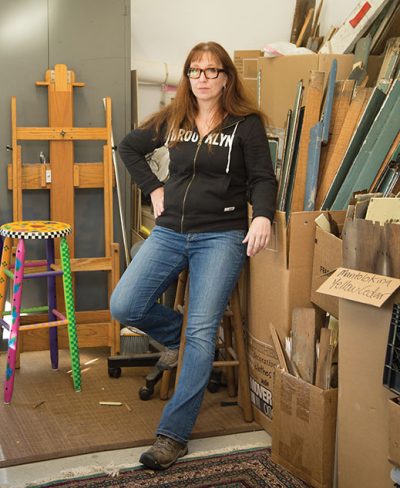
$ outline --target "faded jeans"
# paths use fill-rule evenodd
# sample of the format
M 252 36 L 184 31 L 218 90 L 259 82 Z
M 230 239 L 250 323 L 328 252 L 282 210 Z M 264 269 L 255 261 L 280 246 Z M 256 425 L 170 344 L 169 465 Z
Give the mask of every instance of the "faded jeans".
M 178 276 L 181 271 L 188 267 L 190 279 L 188 320 L 186 332 L 186 343 L 181 373 L 173 396 L 164 409 L 157 432 L 183 443 L 188 441 L 200 409 L 205 390 L 208 383 L 214 358 L 216 333 L 230 296 L 240 274 L 246 255 L 246 247 L 242 242 L 246 232 L 239 230 L 220 232 L 188 233 L 179 233 L 169 229 L 156 226 L 133 259 L 112 294 L 110 306 L 112 316 L 125 325 L 133 325 L 144 331 L 157 341 L 171 349 L 179 346 L 182 317 L 180 313 L 156 302 L 159 297 Z

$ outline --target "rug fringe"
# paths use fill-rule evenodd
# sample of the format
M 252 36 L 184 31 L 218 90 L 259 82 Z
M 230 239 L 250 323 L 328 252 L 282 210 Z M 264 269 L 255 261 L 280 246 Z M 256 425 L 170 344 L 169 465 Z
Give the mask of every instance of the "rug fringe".
M 24 488 L 36 488 L 49 483 L 61 480 L 70 480 L 76 478 L 83 478 L 88 476 L 92 476 L 97 474 L 102 475 L 106 474 L 111 477 L 115 477 L 119 475 L 122 470 L 131 470 L 143 466 L 139 463 L 135 463 L 116 465 L 112 463 L 104 466 L 96 465 L 82 466 L 74 469 L 62 470 L 56 476 L 40 480 L 36 480 L 25 485 Z M 183 461 L 188 460 L 192 460 L 198 457 L 207 457 L 224 454 L 235 453 L 242 451 L 256 450 L 269 447 L 263 442 L 228 447 L 204 451 L 197 451 L 189 454 L 183 458 Z
M 32 488 L 39 487 L 47 483 L 54 482 L 60 480 L 70 480 L 76 478 L 83 478 L 88 476 L 92 476 L 97 474 L 101 475 L 105 474 L 111 477 L 115 477 L 119 475 L 121 470 L 127 469 L 131 469 L 140 466 L 140 464 L 118 465 L 111 464 L 104 466 L 100 465 L 96 465 L 82 466 L 74 469 L 62 470 L 55 476 L 46 479 L 36 480 L 25 485 L 25 488 Z

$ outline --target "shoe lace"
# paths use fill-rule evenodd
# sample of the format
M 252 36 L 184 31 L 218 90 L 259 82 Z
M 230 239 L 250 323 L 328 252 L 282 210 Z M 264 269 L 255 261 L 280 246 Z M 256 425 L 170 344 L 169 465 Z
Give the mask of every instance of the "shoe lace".
M 175 450 L 176 448 L 175 444 L 173 440 L 165 436 L 159 436 L 156 443 L 157 445 L 157 449 L 158 449 L 164 454 L 168 454 L 171 450 L 171 449 Z
M 178 350 L 172 349 L 167 349 L 166 351 L 162 352 L 161 356 L 160 354 L 160 359 L 165 362 L 172 362 L 175 360 L 176 360 L 178 354 Z

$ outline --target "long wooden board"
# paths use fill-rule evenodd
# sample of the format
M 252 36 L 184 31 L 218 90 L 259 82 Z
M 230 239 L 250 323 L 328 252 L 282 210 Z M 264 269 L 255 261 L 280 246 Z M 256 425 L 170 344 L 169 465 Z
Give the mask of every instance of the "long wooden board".
M 315 359 L 316 325 L 316 313 L 314 308 L 294 308 L 292 315 L 292 351 L 291 358 L 296 367 L 302 379 L 312 384 L 314 381 Z
M 104 184 L 103 163 L 74 163 L 74 188 L 103 188 Z M 50 164 L 33 163 L 31 164 L 22 165 L 22 171 L 21 182 L 23 190 L 35 190 L 50 189 L 52 183 L 46 180 L 45 175 L 51 168 Z M 8 189 L 11 190 L 13 186 L 13 178 L 12 165 L 8 165 Z
M 320 52 L 325 53 L 331 53 L 331 52 L 339 54 L 351 53 L 357 41 L 367 30 L 369 28 L 385 6 L 390 0 L 370 0 L 367 2 L 363 0 L 358 2 L 350 14 L 330 40 L 323 45 Z
M 337 59 L 332 59 L 326 90 L 324 105 L 320 121 L 310 130 L 310 139 L 308 151 L 306 186 L 304 202 L 304 210 L 311 211 L 315 209 L 315 202 L 317 190 L 319 170 L 320 160 L 320 155 L 322 144 L 327 144 L 329 139 L 329 131 L 331 120 L 334 96 L 335 85 L 337 70 Z
M 270 328 L 271 336 L 278 359 L 280 367 L 286 372 L 289 372 L 289 367 L 280 339 L 276 330 L 272 323 L 270 323 Z
M 353 162 L 361 147 L 376 116 L 380 109 L 382 104 L 385 99 L 385 93 L 378 88 L 374 88 L 373 92 L 367 103 L 349 143 L 342 161 L 340 162 L 338 170 L 330 186 L 327 194 L 321 206 L 324 209 L 331 209 L 333 203 L 339 190 L 349 171 Z
M 291 210 L 295 212 L 304 210 L 304 198 L 305 192 L 307 171 L 308 149 L 310 138 L 310 129 L 320 120 L 321 107 L 323 96 L 323 92 L 325 73 L 317 71 L 310 71 L 310 77 L 309 84 L 306 92 L 305 109 L 296 167 L 293 193 L 292 197 Z
M 400 36 L 400 4 L 399 0 L 394 0 L 393 4 L 397 3 L 396 9 L 393 13 L 385 26 L 378 39 L 373 38 L 371 54 L 381 54 L 383 51 L 385 46 L 386 40 L 392 38 Z
M 370 191 L 375 191 L 379 190 L 376 187 L 376 186 L 381 177 L 383 173 L 386 169 L 389 163 L 396 158 L 396 152 L 397 154 L 399 150 L 400 140 L 400 132 L 399 132 L 394 141 L 390 149 L 389 150 L 387 155 L 381 166 L 381 167 L 376 176 L 370 188 Z
M 396 80 L 393 84 L 381 109 L 373 122 L 365 140 L 362 145 L 342 186 L 338 193 L 332 206 L 332 210 L 338 210 L 345 209 L 354 191 L 369 189 L 381 165 L 398 133 L 400 124 L 400 80 Z
M 355 80 L 340 80 L 335 82 L 333 105 L 329 133 L 329 143 L 321 149 L 319 173 L 319 182 L 318 186 L 320 186 L 325 174 L 329 170 L 327 162 L 333 153 L 342 128 L 347 113 L 350 105 L 353 94 L 355 84 Z M 316 208 L 319 208 L 321 201 L 316 198 Z
M 297 84 L 296 95 L 292 115 L 290 122 L 285 150 L 284 159 L 282 163 L 282 166 L 278 190 L 278 197 L 277 201 L 279 210 L 285 210 L 287 193 L 294 156 L 294 151 L 298 127 L 303 92 L 304 86 L 301 79 Z
M 290 41 L 291 43 L 295 44 L 300 34 L 303 25 L 306 18 L 307 14 L 311 8 L 315 8 L 316 0 L 296 0 L 295 10 L 294 15 L 291 34 Z
M 341 123 L 341 126 L 337 125 L 339 133 L 333 137 L 328 146 L 328 150 L 326 156 L 326 161 L 320 178 L 316 201 L 316 208 L 321 209 L 329 189 L 342 161 L 361 116 L 365 109 L 367 103 L 372 92 L 372 88 L 360 88 L 349 106 L 344 119 Z

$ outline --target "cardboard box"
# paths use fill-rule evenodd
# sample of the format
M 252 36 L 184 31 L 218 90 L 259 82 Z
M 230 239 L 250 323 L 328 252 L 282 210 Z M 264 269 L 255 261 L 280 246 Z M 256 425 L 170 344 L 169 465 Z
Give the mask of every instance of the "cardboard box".
M 259 104 L 258 99 L 258 59 L 263 56 L 263 52 L 259 50 L 239 50 L 234 52 L 234 63 L 247 95 L 253 103 L 256 108 Z
M 253 406 L 253 413 L 255 421 L 259 423 L 267 432 L 272 433 L 272 398 L 274 375 L 278 360 L 274 347 L 257 339 L 248 332 L 246 337 L 248 357 L 249 375 L 251 402 Z
M 400 397 L 389 400 L 389 459 L 394 465 L 400 466 Z
M 249 303 L 249 331 L 257 339 L 271 345 L 269 326 L 270 321 L 275 327 L 281 338 L 285 337 L 291 329 L 291 315 L 294 307 L 313 307 L 310 301 L 315 233 L 315 219 L 321 212 L 293 212 L 288 226 L 284 212 L 276 211 L 272 228 L 272 236 L 268 248 L 250 259 L 248 305 Z M 330 212 L 334 219 L 343 212 Z
M 359 485 L 364 488 L 391 487 L 389 455 L 389 416 L 388 401 L 392 393 L 383 386 L 383 375 L 393 304 L 400 301 L 400 280 L 361 271 L 356 271 L 340 268 L 319 288 L 341 297 L 339 303 L 339 391 L 338 414 L 338 480 L 340 488 L 352 488 Z
M 336 297 L 319 293 L 316 291 L 326 280 L 330 275 L 334 271 L 343 264 L 342 249 L 342 240 L 334 235 L 316 226 L 313 262 L 311 292 L 311 302 L 330 314 L 337 318 L 339 313 L 339 299 Z M 336 222 L 341 229 L 345 218 L 345 210 L 341 214 L 336 215 Z
M 269 324 L 273 324 L 282 340 L 288 334 L 291 328 L 291 318 L 293 307 L 312 307 L 310 300 L 314 243 L 315 235 L 315 218 L 322 212 L 296 212 L 291 214 L 290 224 L 287 226 L 285 213 L 278 211 L 275 216 L 272 228 L 272 235 L 268 249 L 262 251 L 249 260 L 249 274 L 247 318 L 249 334 L 253 339 L 262 345 L 269 346 L 273 350 Z M 273 405 L 273 387 L 270 376 L 270 368 L 273 368 L 272 359 L 272 352 L 265 350 L 265 358 L 258 363 L 254 362 L 253 371 L 257 370 L 257 376 L 253 376 L 262 387 L 266 387 L 272 394 Z M 270 416 L 264 414 L 261 409 L 254 407 L 253 409 L 256 420 L 271 434 L 272 428 Z M 334 219 L 342 212 L 330 212 Z M 266 370 L 264 360 L 269 362 Z
M 261 72 L 260 109 L 267 115 L 269 127 L 285 128 L 288 110 L 293 108 L 296 92 L 296 86 L 299 80 L 303 79 L 304 89 L 303 100 L 306 95 L 311 70 L 315 70 L 329 73 L 333 59 L 338 61 L 337 80 L 346 80 L 352 69 L 354 58 L 353 54 L 340 55 L 330 54 L 306 54 L 304 55 L 290 55 L 271 58 L 259 58 L 257 69 Z M 382 56 L 370 56 L 367 71 L 369 76 L 368 85 L 373 86 L 376 80 L 378 68 L 382 63 Z
M 272 460 L 286 468 L 293 474 L 314 487 L 321 488 L 329 488 L 333 486 L 337 403 L 338 393 L 337 389 L 322 390 L 277 368 L 275 375 L 274 390 L 274 410 L 272 444 Z
M 338 479 L 340 488 L 353 488 L 358 485 L 367 488 L 393 488 L 393 483 L 390 477 L 389 449 L 388 445 L 389 429 L 388 399 L 394 394 L 382 386 L 382 379 L 392 307 L 392 299 L 380 308 L 348 300 L 340 299 L 339 308 L 339 386 L 338 421 Z

